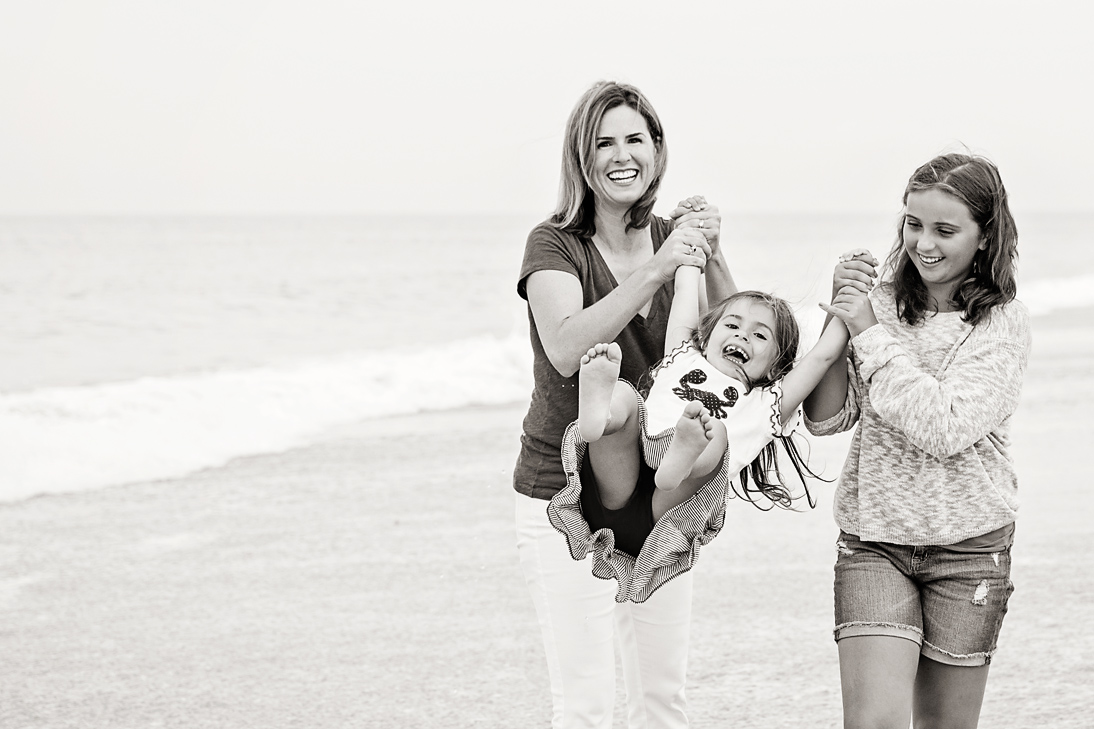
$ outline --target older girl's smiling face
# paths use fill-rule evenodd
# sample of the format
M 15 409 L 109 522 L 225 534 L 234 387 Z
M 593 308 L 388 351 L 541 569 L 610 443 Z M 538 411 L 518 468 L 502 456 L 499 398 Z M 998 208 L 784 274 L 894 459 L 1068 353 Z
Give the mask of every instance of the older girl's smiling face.
M 629 209 L 648 190 L 656 159 L 656 148 L 644 117 L 632 107 L 621 105 L 608 110 L 603 116 L 594 143 L 594 162 L 591 182 L 598 206 L 621 213 Z
M 947 192 L 937 189 L 928 189 L 910 193 L 907 198 L 902 231 L 905 249 L 939 310 L 950 311 L 954 308 L 950 301 L 955 290 L 970 274 L 974 257 L 977 251 L 986 247 L 979 227 L 962 201 Z

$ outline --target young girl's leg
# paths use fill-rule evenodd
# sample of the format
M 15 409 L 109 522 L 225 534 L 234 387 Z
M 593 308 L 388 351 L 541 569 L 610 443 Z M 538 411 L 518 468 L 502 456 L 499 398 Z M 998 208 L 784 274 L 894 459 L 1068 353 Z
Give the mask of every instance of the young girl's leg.
M 657 470 L 655 482 L 659 489 L 669 491 L 676 489 L 689 480 L 699 480 L 713 472 L 718 467 L 725 450 L 727 437 L 724 424 L 714 419 L 700 403 L 694 401 L 686 403 L 682 416 L 676 426 L 673 439 Z M 701 482 L 688 493 L 682 493 L 676 496 L 676 503 L 680 503 L 696 491 Z
M 581 437 L 589 444 L 587 454 L 598 484 L 602 505 L 608 509 L 618 509 L 626 505 L 636 487 L 642 455 L 639 429 L 637 396 L 632 388 L 619 382 L 618 377 L 621 360 L 621 351 L 617 343 L 595 345 L 582 359 L 579 380 L 579 414 L 578 421 Z

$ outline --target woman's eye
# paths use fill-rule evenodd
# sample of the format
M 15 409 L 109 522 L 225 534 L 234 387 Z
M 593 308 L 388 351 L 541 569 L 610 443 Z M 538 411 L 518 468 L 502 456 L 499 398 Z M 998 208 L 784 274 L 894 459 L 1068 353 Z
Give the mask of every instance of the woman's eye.
M 914 229 L 918 229 L 920 226 L 917 222 L 911 221 L 906 221 L 905 225 L 910 228 Z

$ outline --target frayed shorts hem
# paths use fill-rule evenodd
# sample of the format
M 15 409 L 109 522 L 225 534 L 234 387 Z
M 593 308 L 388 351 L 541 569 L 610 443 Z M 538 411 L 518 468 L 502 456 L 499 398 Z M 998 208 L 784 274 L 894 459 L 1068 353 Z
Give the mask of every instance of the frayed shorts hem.
M 992 652 L 980 652 L 968 654 L 954 654 L 937 647 L 924 640 L 922 631 L 915 626 L 892 623 L 872 622 L 852 622 L 835 626 L 834 637 L 837 642 L 844 638 L 860 636 L 884 636 L 902 638 L 913 642 L 920 646 L 920 654 L 939 663 L 950 665 L 976 667 L 990 664 L 992 656 Z

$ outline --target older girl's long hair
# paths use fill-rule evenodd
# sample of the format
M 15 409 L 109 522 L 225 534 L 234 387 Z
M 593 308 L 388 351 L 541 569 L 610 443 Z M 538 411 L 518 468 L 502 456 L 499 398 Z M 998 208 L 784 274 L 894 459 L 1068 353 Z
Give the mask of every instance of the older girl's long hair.
M 550 222 L 558 228 L 583 237 L 591 237 L 595 232 L 595 200 L 591 182 L 595 160 L 595 141 L 601 122 L 606 112 L 618 106 L 628 106 L 642 115 L 648 127 L 655 149 L 654 169 L 647 189 L 628 211 L 626 230 L 647 227 L 667 163 L 667 149 L 660 120 L 646 97 L 635 86 L 602 80 L 585 92 L 572 111 L 567 122 L 563 149 L 558 202 Z
M 935 189 L 946 192 L 962 202 L 979 228 L 981 240 L 986 243 L 984 249 L 976 251 L 968 277 L 955 290 L 951 303 L 963 312 L 962 320 L 974 325 L 984 320 L 994 307 L 1008 303 L 1016 297 L 1017 229 L 1009 208 L 1007 194 L 996 166 L 984 157 L 954 153 L 936 157 L 916 170 L 908 182 L 903 197 L 905 206 L 910 193 Z M 916 325 L 931 311 L 928 292 L 904 245 L 904 220 L 903 216 L 895 245 L 886 261 L 899 317 L 909 325 Z
M 800 330 L 790 305 L 785 300 L 764 292 L 750 290 L 733 294 L 711 308 L 701 321 L 692 338 L 692 345 L 704 354 L 712 333 L 728 307 L 737 301 L 745 300 L 768 306 L 774 316 L 776 357 L 769 371 L 756 381 L 745 383 L 751 388 L 768 386 L 782 379 L 792 368 L 796 360 L 800 343 Z M 806 475 L 819 480 L 824 480 L 811 471 L 791 437 L 780 436 L 768 444 L 740 474 L 743 493 L 733 490 L 759 508 L 765 508 L 762 501 L 758 503 L 755 496 L 763 496 L 773 505 L 788 509 L 796 498 L 786 485 L 780 467 L 776 441 L 781 442 L 800 480 L 809 506 L 816 507 L 806 481 Z

